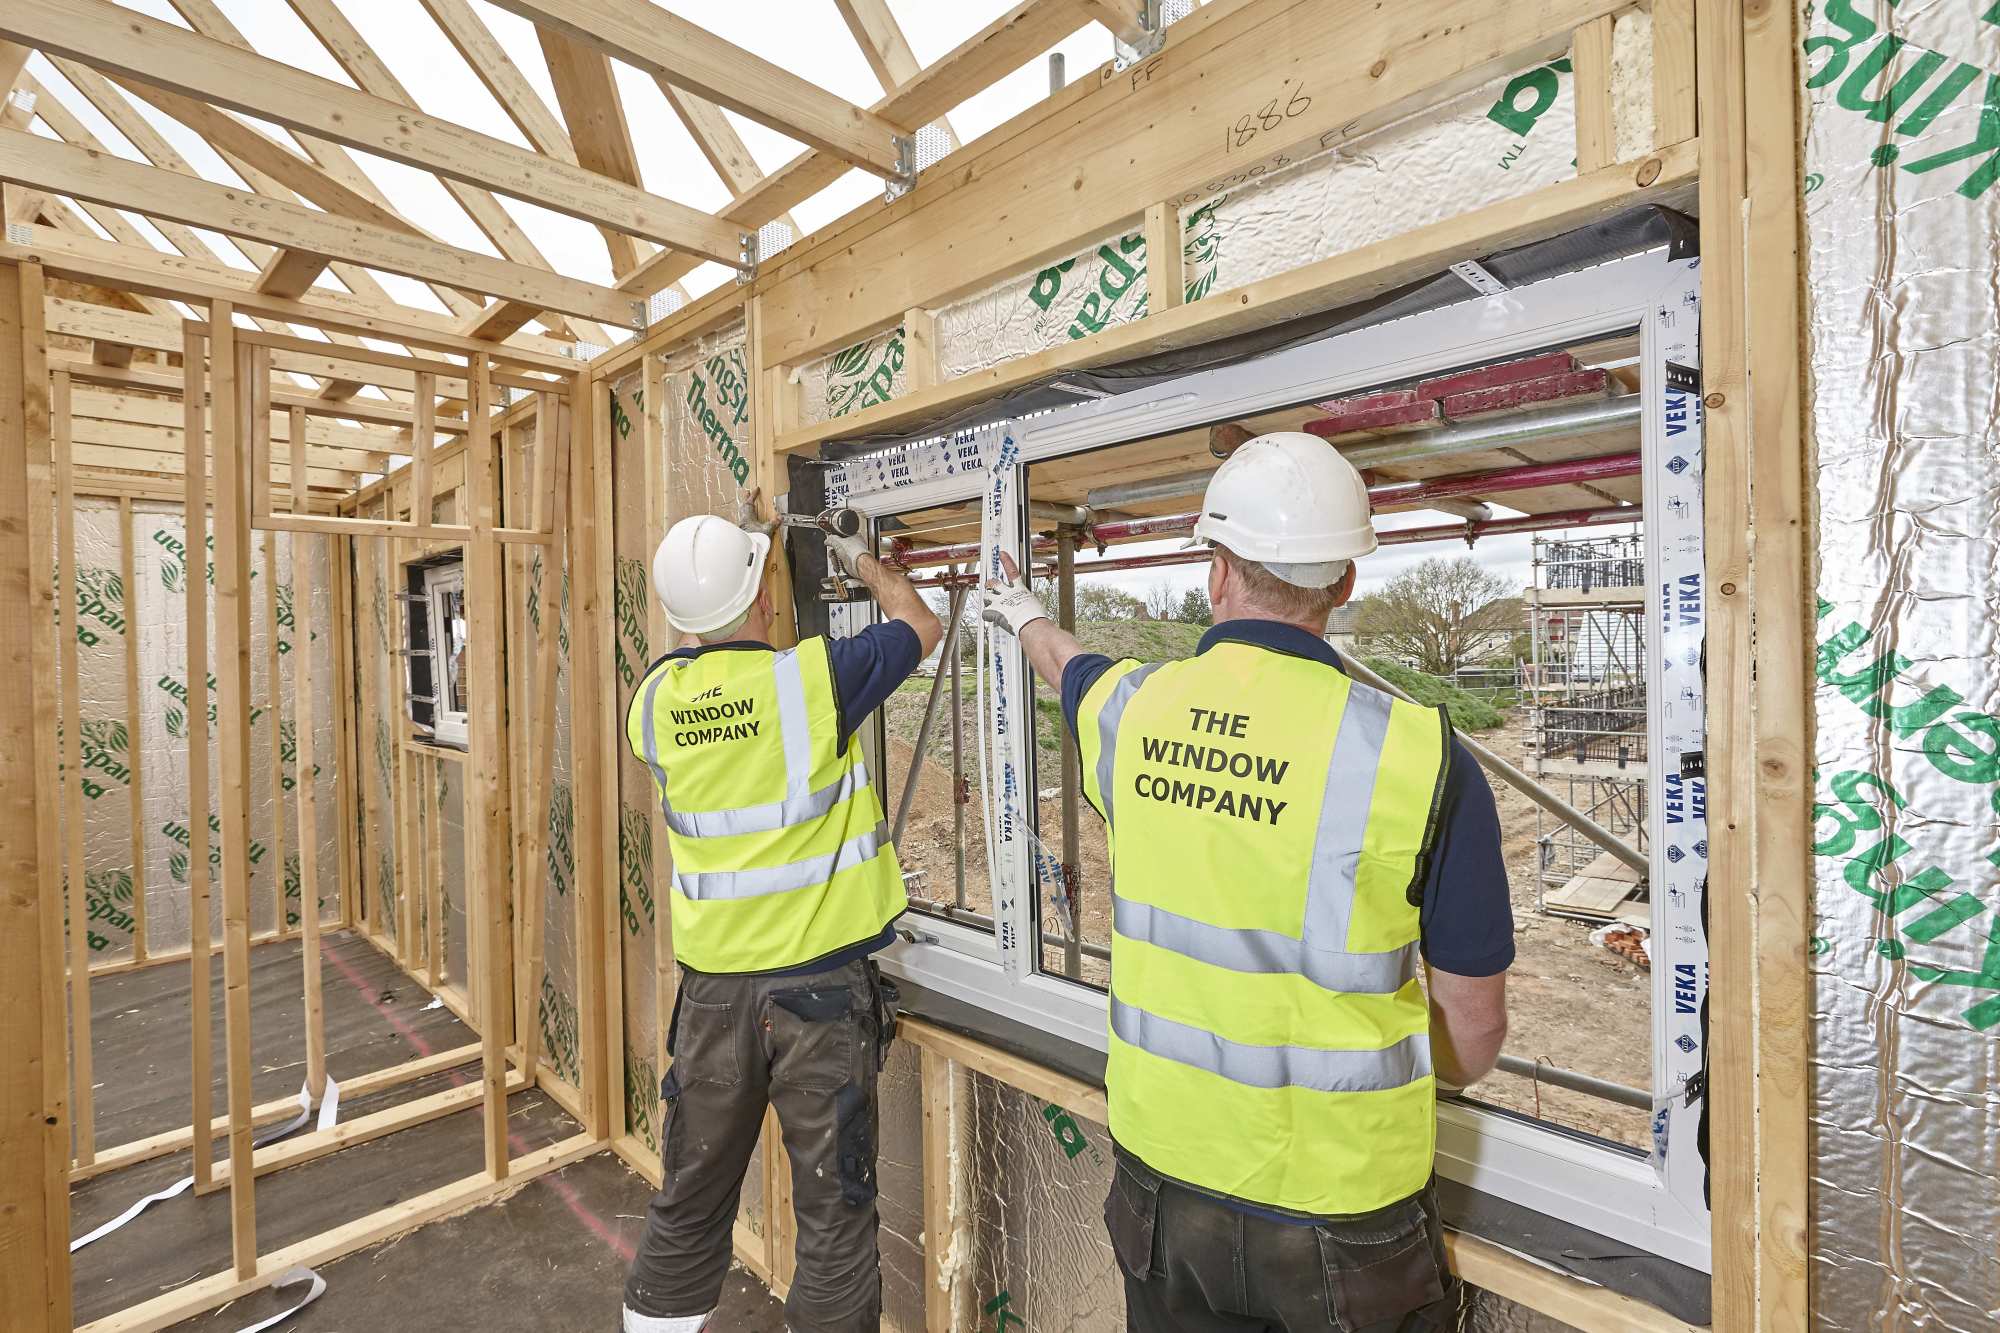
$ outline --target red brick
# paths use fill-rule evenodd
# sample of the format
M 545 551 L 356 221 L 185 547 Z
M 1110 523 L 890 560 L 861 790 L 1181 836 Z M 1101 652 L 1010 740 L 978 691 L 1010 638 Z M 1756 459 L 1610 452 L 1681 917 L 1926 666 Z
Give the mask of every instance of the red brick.
M 1510 410 L 1570 398 L 1604 396 L 1609 376 L 1604 370 L 1590 370 L 1550 376 L 1535 380 L 1508 384 L 1452 395 L 1442 401 L 1443 415 L 1453 422 L 1481 414 Z
M 1435 378 L 1418 384 L 1414 391 L 1418 397 L 1443 398 L 1518 382 L 1536 380 L 1577 370 L 1577 363 L 1567 352 L 1553 352 L 1509 362 L 1486 366 Z

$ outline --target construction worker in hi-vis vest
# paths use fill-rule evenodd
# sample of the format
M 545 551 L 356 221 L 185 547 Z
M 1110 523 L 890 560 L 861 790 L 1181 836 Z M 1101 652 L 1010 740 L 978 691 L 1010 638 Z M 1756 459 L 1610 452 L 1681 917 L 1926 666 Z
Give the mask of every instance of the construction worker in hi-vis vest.
M 1437 1098 L 1488 1073 L 1505 1034 L 1504 973 L 1513 960 L 1512 918 L 1492 792 L 1443 715 L 1351 680 L 1323 636 L 1329 613 L 1352 595 L 1356 560 L 1376 549 L 1365 483 L 1329 443 L 1308 434 L 1276 433 L 1242 443 L 1209 481 L 1194 536 L 1214 547 L 1207 588 L 1215 620 L 1192 659 L 1148 664 L 1090 654 L 1053 622 L 1004 556 L 1005 584 L 990 585 L 984 615 L 1017 635 L 1035 671 L 1060 693 L 1081 752 L 1084 794 L 1106 822 L 1113 870 L 1107 1092 L 1117 1164 L 1105 1219 L 1126 1283 L 1129 1329 L 1155 1333 L 1456 1328 L 1461 1291 L 1446 1268 L 1432 1178 Z
M 651 577 L 669 620 L 690 642 L 656 661 L 638 683 L 625 723 L 629 747 L 651 770 L 668 831 L 671 938 L 681 974 L 667 1041 L 671 1064 L 662 1083 L 662 1188 L 649 1206 L 648 1225 L 625 1285 L 625 1333 L 689 1333 L 706 1327 L 720 1300 L 743 1178 L 769 1105 L 776 1111 L 792 1166 L 797 1265 L 785 1309 L 793 1333 L 858 1333 L 879 1328 L 881 1302 L 876 1203 L 876 1080 L 893 1032 L 895 994 L 872 960 L 908 903 L 878 792 L 854 732 L 938 645 L 942 627 L 903 574 L 881 565 L 858 538 L 828 536 L 829 554 L 872 591 L 885 619 L 846 640 L 811 637 L 784 651 L 768 643 L 775 608 L 766 579 L 772 537 L 712 515 L 676 522 L 655 554 Z

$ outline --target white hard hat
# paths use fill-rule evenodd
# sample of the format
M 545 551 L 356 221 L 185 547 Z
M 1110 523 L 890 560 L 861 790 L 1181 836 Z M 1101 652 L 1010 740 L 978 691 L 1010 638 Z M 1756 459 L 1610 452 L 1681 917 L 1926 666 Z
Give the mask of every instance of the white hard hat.
M 675 522 L 657 549 L 652 565 L 652 582 L 671 624 L 686 633 L 703 634 L 728 626 L 744 614 L 758 594 L 771 541 L 769 535 L 747 532 L 727 519 L 712 515 L 696 515 Z
M 1378 544 L 1370 520 L 1370 498 L 1360 474 L 1325 439 L 1302 432 L 1275 432 L 1253 438 L 1239 447 L 1209 480 L 1193 537 L 1218 544 L 1241 558 L 1267 565 L 1276 576 L 1303 587 L 1327 587 L 1344 575 L 1347 562 L 1373 552 Z

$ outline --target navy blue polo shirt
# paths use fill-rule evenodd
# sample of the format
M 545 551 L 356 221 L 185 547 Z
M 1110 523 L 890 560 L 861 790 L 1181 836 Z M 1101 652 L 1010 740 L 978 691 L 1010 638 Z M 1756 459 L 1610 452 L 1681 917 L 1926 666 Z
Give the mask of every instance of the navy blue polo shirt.
M 880 707 L 916 669 L 924 657 L 917 633 L 905 623 L 893 620 L 870 625 L 851 637 L 826 639 L 840 722 L 841 741 L 844 746 L 865 719 Z M 784 977 L 831 971 L 874 954 L 895 940 L 893 923 L 876 936 L 800 965 L 753 975 Z M 750 650 L 770 652 L 771 644 L 746 640 L 684 647 L 664 655 L 653 664 L 675 659 L 692 659 L 709 652 Z
M 1467 977 L 1493 976 L 1509 968 L 1515 957 L 1513 917 L 1493 792 L 1479 764 L 1456 737 L 1443 789 L 1428 879 L 1424 886 L 1420 921 L 1422 954 L 1433 967 Z M 1211 627 L 1200 640 L 1199 653 L 1227 640 L 1318 662 L 1339 670 L 1340 658 L 1324 640 L 1292 626 L 1262 620 L 1233 620 Z M 1062 683 L 1062 709 L 1073 734 L 1083 697 L 1115 660 L 1102 654 L 1080 654 L 1066 665 Z

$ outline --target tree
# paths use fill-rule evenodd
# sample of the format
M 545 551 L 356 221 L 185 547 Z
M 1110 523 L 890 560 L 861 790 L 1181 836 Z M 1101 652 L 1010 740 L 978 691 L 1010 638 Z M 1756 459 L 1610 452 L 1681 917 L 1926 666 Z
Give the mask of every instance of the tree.
M 1147 618 L 1158 621 L 1176 620 L 1181 603 L 1181 595 L 1170 582 L 1161 581 L 1152 585 L 1147 592 L 1144 602 Z
M 1076 617 L 1080 621 L 1137 620 L 1144 607 L 1138 598 L 1113 586 L 1097 583 L 1080 583 L 1076 592 Z
M 1362 600 L 1357 609 L 1357 635 L 1368 644 L 1369 651 L 1404 660 L 1430 675 L 1445 676 L 1505 645 L 1517 630 L 1521 603 L 1507 595 L 1508 584 L 1470 557 L 1430 558 L 1391 581 L 1383 590 Z
M 1184 623 L 1205 626 L 1213 625 L 1213 613 L 1205 587 L 1190 587 L 1183 593 L 1173 618 Z

